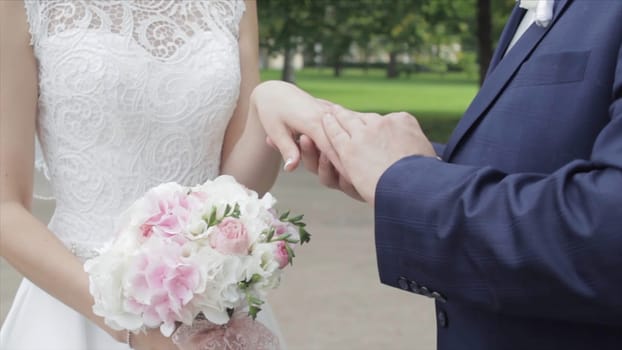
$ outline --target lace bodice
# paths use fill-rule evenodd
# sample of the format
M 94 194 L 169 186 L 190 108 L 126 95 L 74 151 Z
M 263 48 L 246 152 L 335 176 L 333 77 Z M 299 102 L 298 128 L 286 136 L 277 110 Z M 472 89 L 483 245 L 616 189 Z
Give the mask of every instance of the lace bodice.
M 174 181 L 191 186 L 218 175 L 221 149 L 226 127 L 236 105 L 240 81 L 239 53 L 237 41 L 239 24 L 244 8 L 243 0 L 118 0 L 26 0 L 26 6 L 32 37 L 32 43 L 39 67 L 39 107 L 37 131 L 56 203 L 56 210 L 50 224 L 52 231 L 81 257 L 89 257 L 93 250 L 112 238 L 115 220 L 121 212 L 149 188 L 163 182 Z

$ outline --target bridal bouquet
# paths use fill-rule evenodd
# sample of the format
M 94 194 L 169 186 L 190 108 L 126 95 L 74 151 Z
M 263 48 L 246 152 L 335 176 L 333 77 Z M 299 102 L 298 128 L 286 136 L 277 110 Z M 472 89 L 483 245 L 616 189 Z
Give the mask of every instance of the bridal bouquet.
M 288 213 L 278 216 L 274 208 L 275 200 L 269 193 L 259 199 L 257 193 L 247 189 L 228 176 L 222 176 L 192 188 L 174 183 L 166 183 L 151 189 L 123 214 L 116 239 L 96 257 L 86 262 L 85 267 L 90 279 L 90 291 L 95 300 L 93 309 L 96 314 L 105 318 L 107 324 L 114 329 L 136 331 L 146 328 L 159 328 L 164 336 L 170 336 L 180 323 L 191 325 L 197 319 L 205 319 L 215 325 L 223 325 L 238 318 L 241 310 L 254 320 L 268 291 L 278 287 L 282 271 L 294 259 L 294 246 L 311 240 L 301 216 L 290 217 Z

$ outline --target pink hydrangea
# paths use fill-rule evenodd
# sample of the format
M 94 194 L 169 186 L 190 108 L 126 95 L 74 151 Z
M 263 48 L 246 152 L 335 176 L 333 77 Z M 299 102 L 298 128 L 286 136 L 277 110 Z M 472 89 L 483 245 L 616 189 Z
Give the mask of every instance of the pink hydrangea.
M 140 227 L 143 238 L 148 238 L 155 234 L 159 236 L 170 238 L 181 244 L 185 243 L 184 231 L 190 219 L 193 202 L 186 193 L 176 191 L 172 192 L 151 192 L 146 196 L 147 206 L 147 218 Z
M 193 299 L 195 291 L 199 289 L 201 280 L 199 267 L 190 261 L 183 258 L 181 252 L 182 247 L 172 244 L 164 244 L 155 247 L 151 250 L 146 250 L 139 256 L 129 277 L 129 288 L 127 289 L 129 296 L 126 308 L 132 312 L 142 314 L 145 324 L 149 327 L 157 327 L 162 323 L 163 330 L 174 326 L 176 320 L 192 319 L 192 315 L 188 314 L 187 308 L 183 308 Z

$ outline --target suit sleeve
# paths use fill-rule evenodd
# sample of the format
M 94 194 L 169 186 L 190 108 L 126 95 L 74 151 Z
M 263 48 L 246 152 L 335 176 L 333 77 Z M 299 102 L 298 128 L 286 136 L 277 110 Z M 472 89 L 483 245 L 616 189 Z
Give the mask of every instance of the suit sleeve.
M 407 289 L 407 281 L 414 281 L 444 295 L 447 303 L 457 302 L 474 304 L 499 312 L 521 315 L 554 317 L 565 320 L 622 325 L 622 59 L 619 55 L 610 111 L 610 121 L 597 137 L 590 159 L 573 161 L 551 174 L 525 173 L 507 174 L 490 167 L 478 167 L 444 163 L 435 159 L 420 157 L 408 157 L 397 162 L 384 173 L 377 186 L 375 204 L 376 244 L 380 276 L 383 283 Z
M 445 149 L 446 145 L 444 144 L 433 142 L 432 144 L 436 154 L 438 155 L 436 156 L 442 157 L 443 154 Z

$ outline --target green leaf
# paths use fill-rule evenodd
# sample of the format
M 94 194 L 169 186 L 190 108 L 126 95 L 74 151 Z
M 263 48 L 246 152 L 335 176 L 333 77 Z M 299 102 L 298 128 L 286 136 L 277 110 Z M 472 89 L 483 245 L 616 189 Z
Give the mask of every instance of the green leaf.
M 271 242 L 273 238 L 275 233 L 275 229 L 273 228 L 271 228 L 267 230 L 268 232 L 266 234 L 266 242 Z
M 224 216 L 227 217 L 229 214 L 232 208 L 229 204 L 227 204 L 224 212 Z
M 247 299 L 250 305 L 253 305 L 258 306 L 264 304 L 264 303 L 265 302 L 260 299 L 249 294 L 247 295 Z
M 217 216 L 217 209 L 218 208 L 214 207 L 213 208 L 208 221 L 208 227 L 210 227 L 216 224 L 217 223 L 217 219 L 216 214 Z
M 288 254 L 288 260 L 289 264 L 293 266 L 293 259 L 295 256 L 295 254 L 293 250 L 289 245 L 290 244 L 286 244 L 285 246 Z
M 260 307 L 252 305 L 249 305 L 249 309 L 248 314 L 254 321 L 256 318 L 258 313 L 262 310 Z
M 280 216 L 279 220 L 281 221 L 283 221 L 287 220 L 288 217 L 290 212 L 288 211 L 284 213 Z
M 293 218 L 288 219 L 289 222 L 292 223 L 297 223 L 301 220 L 303 219 L 304 215 L 301 215 L 297 216 Z
M 239 219 L 241 214 L 240 211 L 240 207 L 238 203 L 236 203 L 234 207 L 233 212 L 231 215 L 233 217 L 237 219 Z
M 254 284 L 260 281 L 262 277 L 258 274 L 253 274 L 250 280 L 247 280 L 238 282 L 238 286 L 241 290 L 246 291 Z M 247 294 L 247 299 L 251 296 Z
M 280 236 L 273 241 L 285 241 L 291 237 L 291 234 L 284 234 Z
M 253 277 L 252 275 L 250 282 L 249 280 L 249 284 L 253 284 L 258 282 L 261 281 L 262 278 L 261 275 L 257 274 L 253 274 Z
M 306 231 L 307 230 L 302 227 L 299 227 L 300 243 L 302 246 L 305 242 L 306 243 L 310 242 L 311 236 L 311 234 Z

